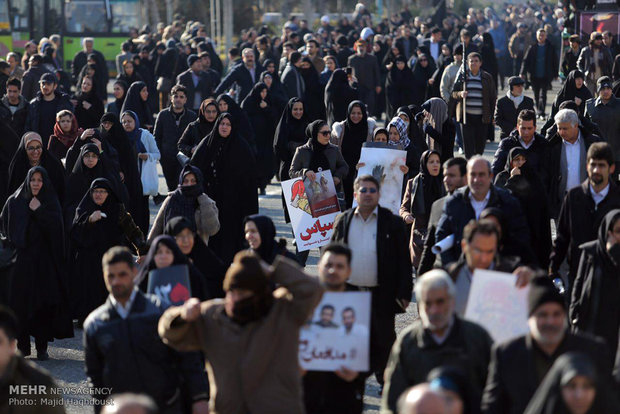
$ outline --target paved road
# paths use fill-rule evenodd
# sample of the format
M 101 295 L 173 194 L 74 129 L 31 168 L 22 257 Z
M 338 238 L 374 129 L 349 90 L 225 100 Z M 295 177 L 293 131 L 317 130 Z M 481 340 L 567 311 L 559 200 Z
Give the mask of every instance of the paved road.
M 82 330 L 76 329 L 74 338 L 56 341 L 50 344 L 49 351 L 50 357 L 48 361 L 40 362 L 33 360 L 52 373 L 60 387 L 86 387 L 87 383 L 84 371 L 84 358 L 82 342 Z M 273 219 L 277 229 L 277 237 L 282 237 L 288 240 L 289 246 L 292 250 L 292 236 L 290 227 L 284 221 L 279 185 L 273 183 L 267 187 L 267 195 L 259 197 L 260 213 L 268 215 Z M 369 414 L 378 414 L 380 403 L 378 384 L 375 379 L 372 377 L 367 380 L 364 413 Z M 66 412 L 74 414 L 91 413 L 91 409 L 85 406 L 91 398 L 86 395 L 74 394 L 65 394 Z M 408 307 L 407 313 L 397 316 L 396 325 L 397 333 L 417 318 L 417 311 L 414 303 Z M 318 259 L 317 250 L 311 252 L 306 269 L 308 273 L 316 275 L 317 271 L 316 264 Z M 491 160 L 497 146 L 497 142 L 487 144 L 484 156 Z M 549 92 L 549 104 L 546 112 L 550 114 L 550 105 L 560 85 L 555 84 L 553 90 Z M 153 222 L 157 209 L 151 200 L 151 222 Z M 165 183 L 160 170 L 160 192 L 164 193 Z M 33 345 L 32 355 L 37 355 Z M 531 91 L 526 91 L 527 95 L 532 96 Z M 498 92 L 503 96 L 505 91 Z

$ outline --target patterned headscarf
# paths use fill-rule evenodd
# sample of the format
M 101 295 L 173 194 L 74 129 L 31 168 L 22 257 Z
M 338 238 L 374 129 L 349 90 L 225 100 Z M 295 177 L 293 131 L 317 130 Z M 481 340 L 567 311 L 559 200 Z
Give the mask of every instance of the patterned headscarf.
M 394 117 L 388 124 L 388 131 L 392 126 L 396 128 L 399 134 L 400 138 L 398 142 L 393 142 L 395 141 L 388 140 L 388 146 L 397 146 L 404 150 L 406 148 L 409 146 L 410 142 L 407 131 L 407 124 L 402 119 L 398 117 Z

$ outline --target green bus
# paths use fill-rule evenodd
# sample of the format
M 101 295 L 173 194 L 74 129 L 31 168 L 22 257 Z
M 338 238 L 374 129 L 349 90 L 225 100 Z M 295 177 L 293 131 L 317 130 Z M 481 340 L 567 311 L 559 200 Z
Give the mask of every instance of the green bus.
M 139 28 L 143 23 L 141 0 L 0 0 L 0 56 L 5 56 L 10 51 L 22 52 L 27 41 L 31 39 L 38 40 L 43 37 L 53 34 L 60 34 L 62 39 L 62 55 L 65 68 L 69 70 L 74 55 L 82 48 L 81 41 L 83 37 L 94 37 L 94 48 L 104 53 L 111 74 L 115 72 L 115 56 L 120 53 L 120 44 L 128 38 L 130 28 Z

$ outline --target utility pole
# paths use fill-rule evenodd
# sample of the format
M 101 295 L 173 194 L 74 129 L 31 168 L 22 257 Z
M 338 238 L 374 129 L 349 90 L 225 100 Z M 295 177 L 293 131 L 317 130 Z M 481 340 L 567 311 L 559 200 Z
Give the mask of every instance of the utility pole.
M 224 0 L 224 25 L 225 49 L 226 53 L 232 47 L 233 33 L 233 5 L 231 0 Z

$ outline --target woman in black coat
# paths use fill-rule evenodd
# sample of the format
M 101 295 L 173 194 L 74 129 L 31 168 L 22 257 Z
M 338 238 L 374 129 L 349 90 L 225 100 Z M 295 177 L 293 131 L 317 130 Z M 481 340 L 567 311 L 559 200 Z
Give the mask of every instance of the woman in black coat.
M 269 95 L 271 98 L 272 103 L 277 109 L 277 115 L 281 114 L 285 107 L 288 101 L 288 94 L 284 87 L 278 74 L 276 63 L 270 59 L 267 59 L 264 65 L 265 71 L 261 74 L 260 81 L 265 83 L 269 89 Z M 271 78 L 271 84 L 269 80 L 265 78 Z
M 291 98 L 288 103 L 284 111 L 276 128 L 274 139 L 274 151 L 279 162 L 279 166 L 278 177 L 280 181 L 285 181 L 289 179 L 289 170 L 294 155 L 297 148 L 307 142 L 306 132 L 306 128 L 309 122 L 304 103 L 300 98 Z
M 244 242 L 243 227 L 243 218 L 247 216 L 258 212 L 258 198 L 256 180 L 257 170 L 255 158 L 247 143 L 237 135 L 237 125 L 231 115 L 223 112 L 218 118 L 211 133 L 199 145 L 192 157 L 190 163 L 198 167 L 203 173 L 206 194 L 216 201 L 219 213 L 220 231 L 209 239 L 209 245 L 220 259 L 227 265 L 231 263 L 234 256 L 237 252 L 243 249 Z
M 425 102 L 422 106 L 424 113 L 424 117 L 422 126 L 422 130 L 426 137 L 426 142 L 429 148 L 439 152 L 442 163 L 453 157 L 454 155 L 453 151 L 455 139 L 456 129 L 454 122 L 448 117 L 448 105 L 440 98 L 434 97 Z
M 495 52 L 495 48 L 493 39 L 490 33 L 486 32 L 482 35 L 482 42 L 481 49 L 482 65 L 481 69 L 485 71 L 490 74 L 497 90 L 499 83 L 498 84 L 499 70 L 497 58 Z
M 128 87 L 127 83 L 121 80 L 116 80 L 113 85 L 113 90 L 114 100 L 107 104 L 106 112 L 110 112 L 115 114 L 118 118 L 120 116 L 121 110 L 127 94 Z
M 145 254 L 147 248 L 142 231 L 135 224 L 130 214 L 126 212 L 125 206 L 117 195 L 111 182 L 104 178 L 96 178 L 82 196 L 72 219 L 70 234 L 72 250 L 70 260 L 70 294 L 72 306 L 72 317 L 78 320 L 81 325 L 91 311 L 104 303 L 108 295 L 103 276 L 101 262 L 104 253 L 113 246 L 122 245 L 131 245 L 137 254 Z
M 413 74 L 413 96 L 411 101 L 409 102 L 419 106 L 426 100 L 429 85 L 428 82 L 431 78 L 436 68 L 430 57 L 425 54 L 420 54 L 414 65 L 412 70 Z
M 154 125 L 154 121 L 151 109 L 148 104 L 148 89 L 145 83 L 141 81 L 135 82 L 129 87 L 125 101 L 121 110 L 121 114 L 127 111 L 133 111 L 138 116 L 139 122 L 142 127 L 151 131 Z
M 19 318 L 21 330 L 18 337 L 18 347 L 24 356 L 30 355 L 30 336 L 34 336 L 38 360 L 48 360 L 47 345 L 51 340 L 73 337 L 73 328 L 67 305 L 68 301 L 65 261 L 65 242 L 61 207 L 53 185 L 45 169 L 39 165 L 27 171 L 21 186 L 9 198 L 2 211 L 2 233 L 16 250 L 16 258 L 13 267 L 9 298 L 9 305 Z
M 93 88 L 96 94 L 102 102 L 107 100 L 107 86 L 102 80 L 102 75 L 98 72 L 96 63 L 89 63 L 83 67 L 78 76 L 76 84 L 81 85 L 83 77 L 90 76 L 93 80 Z
M 142 77 L 136 72 L 133 60 L 126 60 L 122 62 L 122 69 L 123 67 L 122 73 L 118 74 L 116 79 L 119 81 L 123 81 L 127 85 L 131 85 L 135 82 L 139 82 L 143 81 Z
M 93 88 L 93 78 L 86 76 L 82 78 L 79 92 L 76 93 L 75 97 L 76 101 L 75 110 L 75 116 L 78 122 L 79 127 L 83 129 L 96 128 L 99 126 L 99 121 L 104 112 L 103 102 L 97 96 Z
M 344 69 L 338 68 L 333 73 L 326 86 L 324 96 L 324 102 L 326 109 L 327 121 L 330 126 L 335 122 L 339 122 L 345 120 L 347 116 L 347 110 L 351 102 L 359 99 L 359 95 L 357 89 L 351 86 L 347 75 Z
M 255 157 L 257 152 L 256 141 L 253 129 L 248 116 L 244 110 L 235 102 L 233 98 L 226 94 L 222 94 L 217 97 L 216 101 L 218 105 L 219 114 L 230 113 L 235 121 L 236 133 L 240 138 L 244 139 L 249 146 Z
M 143 292 L 147 292 L 148 284 L 149 272 L 156 269 L 164 268 L 176 265 L 186 265 L 188 269 L 191 293 L 191 297 L 195 297 L 202 301 L 208 300 L 214 297 L 207 289 L 205 277 L 190 261 L 180 250 L 174 238 L 168 235 L 160 235 L 153 240 L 147 255 L 140 267 L 136 280 L 139 287 Z
M 199 107 L 198 119 L 189 123 L 178 142 L 178 147 L 181 152 L 190 158 L 197 147 L 204 138 L 211 132 L 219 113 L 217 102 L 212 98 L 204 99 Z
M 8 193 L 12 194 L 22 185 L 30 169 L 36 166 L 40 166 L 45 169 L 57 196 L 59 200 L 64 199 L 65 185 L 65 172 L 61 162 L 48 152 L 43 146 L 43 142 L 39 134 L 32 132 L 26 132 L 23 137 L 20 145 L 14 155 L 9 166 Z
M 386 112 L 389 119 L 393 118 L 396 114 L 398 108 L 407 105 L 413 101 L 414 93 L 414 80 L 412 71 L 407 66 L 405 55 L 400 55 L 395 58 L 387 76 L 385 88 L 387 101 Z
M 519 201 L 528 223 L 531 237 L 531 249 L 534 253 L 538 265 L 545 270 L 548 266 L 551 249 L 550 213 L 545 188 L 536 171 L 531 168 L 527 162 L 527 155 L 524 149 L 519 146 L 510 150 L 505 169 L 497 175 L 495 182 L 496 186 L 508 189 Z M 526 261 L 529 258 L 523 257 Z
M 271 265 L 278 255 L 283 256 L 296 261 L 297 257 L 286 249 L 286 239 L 282 238 L 276 241 L 276 228 L 271 218 L 267 216 L 258 214 L 249 216 L 244 219 L 244 226 L 245 238 L 248 243 L 250 250 L 254 251 L 262 260 Z
M 272 105 L 266 84 L 261 82 L 256 84 L 250 93 L 242 102 L 241 107 L 247 114 L 253 129 L 257 147 L 257 173 L 258 185 L 261 195 L 264 195 L 266 186 L 270 183 L 274 173 L 274 164 L 273 143 L 276 115 L 275 109 Z
M 325 107 L 323 101 L 323 97 L 322 90 L 319 79 L 319 75 L 314 66 L 310 58 L 306 56 L 302 59 L 299 71 L 305 83 L 304 102 L 306 106 L 305 109 L 310 120 L 325 119 Z
M 223 282 L 227 268 L 221 261 L 196 233 L 196 229 L 188 218 L 178 216 L 172 219 L 167 223 L 164 229 L 164 234 L 174 237 L 177 244 L 182 252 L 189 260 L 205 277 L 205 283 L 207 291 L 212 298 L 217 298 L 224 297 Z
M 578 105 L 579 109 L 578 114 L 583 117 L 584 113 L 586 100 L 593 98 L 591 91 L 585 86 L 585 75 L 579 70 L 574 70 L 569 73 L 565 82 L 562 86 L 553 102 L 550 118 L 551 120 L 559 110 L 559 105 L 566 101 L 573 101 Z

